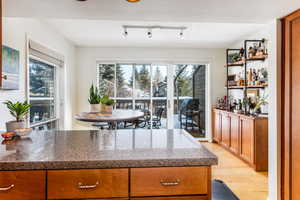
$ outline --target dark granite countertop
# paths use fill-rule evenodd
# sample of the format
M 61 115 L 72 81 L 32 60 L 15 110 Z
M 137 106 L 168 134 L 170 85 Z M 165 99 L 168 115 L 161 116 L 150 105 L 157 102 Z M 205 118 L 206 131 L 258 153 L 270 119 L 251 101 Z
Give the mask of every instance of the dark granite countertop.
M 210 152 L 187 133 L 182 130 L 144 130 L 140 130 L 94 131 L 61 131 L 33 132 L 29 135 L 10 142 L 0 144 L 0 170 L 19 170 L 60 169 L 93 169 L 116 168 L 164 167 L 195 166 L 205 166 L 216 165 L 218 161 L 216 156 Z

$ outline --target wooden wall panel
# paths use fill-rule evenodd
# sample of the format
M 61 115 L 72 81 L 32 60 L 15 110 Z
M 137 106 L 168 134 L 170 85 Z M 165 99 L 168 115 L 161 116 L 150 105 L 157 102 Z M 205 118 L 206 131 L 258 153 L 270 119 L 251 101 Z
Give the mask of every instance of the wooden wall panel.
M 292 163 L 291 167 L 292 179 L 291 183 L 292 185 L 292 199 L 300 199 L 300 141 L 300 102 L 299 104 L 300 96 L 300 18 L 296 18 L 298 19 L 293 20 L 291 24 L 292 34 L 291 39 L 292 41 L 291 52 L 292 50 L 291 59 L 292 72 L 291 77 L 291 94 L 292 92 L 291 100 L 291 104 L 293 112 L 291 112 L 291 143 L 291 157 Z
M 300 26 L 300 10 L 299 10 L 282 19 L 283 29 L 283 38 L 282 36 L 283 45 L 282 74 L 283 72 L 282 91 L 283 95 L 282 96 L 282 126 L 282 199 L 287 200 L 295 200 L 300 199 L 300 148 L 300 106 L 299 102 L 300 94 Z

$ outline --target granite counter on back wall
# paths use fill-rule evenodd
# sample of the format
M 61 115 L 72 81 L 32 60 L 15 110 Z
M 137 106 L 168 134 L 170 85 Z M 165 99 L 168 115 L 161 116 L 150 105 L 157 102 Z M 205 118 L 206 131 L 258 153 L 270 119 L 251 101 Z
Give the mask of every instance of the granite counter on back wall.
M 29 135 L 24 137 L 7 143 L 2 141 L 0 145 L 0 170 L 12 170 L 65 169 L 94 169 L 117 168 L 167 167 L 194 166 L 209 166 L 217 164 L 217 157 L 210 152 L 187 133 L 182 130 L 126 130 L 106 131 L 61 131 L 33 132 Z

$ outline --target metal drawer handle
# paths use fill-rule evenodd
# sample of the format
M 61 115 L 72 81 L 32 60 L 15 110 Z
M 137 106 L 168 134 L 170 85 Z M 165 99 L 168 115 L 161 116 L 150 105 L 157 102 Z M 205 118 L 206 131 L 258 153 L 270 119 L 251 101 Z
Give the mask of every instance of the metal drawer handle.
M 92 189 L 96 188 L 99 184 L 98 180 L 95 185 L 83 185 L 80 181 L 78 184 L 78 188 L 81 189 Z
M 176 186 L 180 184 L 182 182 L 178 179 L 174 182 L 167 182 L 163 180 L 160 181 L 162 182 L 160 182 L 162 186 Z
M 10 185 L 9 187 L 1 188 L 0 187 L 0 191 L 7 191 L 12 189 L 13 187 L 14 189 L 14 184 Z

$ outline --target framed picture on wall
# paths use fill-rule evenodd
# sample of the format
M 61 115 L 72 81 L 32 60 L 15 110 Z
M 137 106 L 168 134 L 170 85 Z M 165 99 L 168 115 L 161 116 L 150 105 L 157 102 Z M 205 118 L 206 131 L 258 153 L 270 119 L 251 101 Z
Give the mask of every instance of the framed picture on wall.
M 3 45 L 2 48 L 2 72 L 0 72 L 1 76 L 2 83 L 0 89 L 5 90 L 19 90 L 19 85 L 20 73 L 19 75 L 20 69 L 20 52 L 17 50 Z
M 259 97 L 259 89 L 248 89 L 247 92 L 247 96 L 254 100 L 258 99 L 256 98 Z

